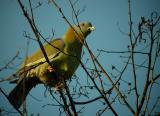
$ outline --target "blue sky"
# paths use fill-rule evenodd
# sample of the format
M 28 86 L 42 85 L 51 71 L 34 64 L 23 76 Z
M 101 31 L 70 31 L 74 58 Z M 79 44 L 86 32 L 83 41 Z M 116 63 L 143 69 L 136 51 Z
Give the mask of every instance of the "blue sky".
M 128 37 L 123 34 L 119 31 L 119 27 L 123 32 L 128 33 L 128 0 L 84 0 L 80 0 L 75 7 L 78 9 L 83 9 L 85 6 L 85 10 L 79 17 L 80 22 L 86 21 L 90 21 L 95 26 L 96 30 L 88 36 L 87 41 L 93 52 L 97 55 L 97 49 L 112 50 L 126 50 L 129 41 Z M 1 52 L 0 61 L 0 67 L 4 66 L 19 50 L 21 59 L 25 58 L 24 57 L 26 52 L 26 43 L 27 39 L 23 35 L 24 31 L 33 35 L 28 23 L 24 17 L 20 8 L 16 0 L 1 0 L 0 9 L 0 27 L 1 25 L 0 32 L 1 39 L 0 46 L 0 54 Z M 52 28 L 55 32 L 54 37 L 61 37 L 65 32 L 68 25 L 64 21 L 59 13 L 56 9 L 53 4 L 47 4 L 47 1 L 43 1 L 43 5 L 37 9 L 34 10 L 35 15 L 35 19 L 37 26 L 42 33 L 44 37 L 52 38 Z M 134 26 L 138 26 L 138 21 L 141 16 L 149 17 L 152 11 L 157 11 L 160 15 L 160 0 L 131 0 L 132 8 L 132 14 Z M 55 114 L 57 113 L 57 109 L 54 109 L 54 107 L 49 107 L 42 109 L 41 106 L 45 104 L 45 102 L 51 101 L 49 96 L 49 94 L 47 98 L 41 97 L 40 98 L 44 102 L 38 102 L 34 100 L 30 97 L 26 99 L 29 101 L 28 106 L 28 113 L 36 113 L 40 112 L 41 115 L 47 114 L 48 116 L 54 113 Z M 103 54 L 99 59 L 100 61 L 108 72 L 111 70 L 111 65 L 114 64 L 120 69 L 122 63 L 122 59 L 114 55 Z M 64 13 L 68 19 L 72 22 L 72 14 L 71 9 L 67 0 L 63 0 L 59 1 L 57 0 Z M 88 105 L 88 109 L 83 111 L 82 115 L 95 115 L 95 113 L 91 110 L 96 111 L 97 107 L 101 107 L 100 104 L 93 103 L 92 106 Z M 38 96 L 43 96 L 44 87 L 40 85 L 35 88 L 32 92 L 33 96 L 40 97 Z M 37 49 L 39 48 L 38 44 L 34 41 L 30 41 L 29 50 L 29 54 L 33 53 Z M 0 72 L 0 79 L 9 76 L 12 72 L 16 71 L 16 68 L 12 68 L 14 69 L 5 70 L 2 72 Z M 6 99 L 5 99 L 0 92 L 0 107 L 7 107 L 11 109 Z M 2 83 L 0 86 L 6 93 L 10 93 L 12 85 L 10 86 L 8 83 Z M 120 108 L 118 112 L 122 115 L 125 114 L 130 115 L 130 112 L 125 112 Z M 15 67 L 22 61 L 17 59 L 14 65 Z M 80 69 L 76 72 L 78 76 L 83 73 Z

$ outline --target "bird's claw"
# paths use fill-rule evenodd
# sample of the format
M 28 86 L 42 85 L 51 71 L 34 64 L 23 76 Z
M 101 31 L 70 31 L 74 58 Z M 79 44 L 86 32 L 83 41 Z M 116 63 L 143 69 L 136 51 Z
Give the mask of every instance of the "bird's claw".
M 55 71 L 50 65 L 48 68 L 49 73 L 50 72 L 55 72 Z

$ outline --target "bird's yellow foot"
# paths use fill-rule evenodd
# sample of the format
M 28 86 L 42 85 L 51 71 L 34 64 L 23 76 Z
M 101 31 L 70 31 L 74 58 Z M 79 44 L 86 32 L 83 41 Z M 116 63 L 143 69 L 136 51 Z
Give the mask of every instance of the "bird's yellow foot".
M 49 73 L 50 72 L 55 72 L 55 71 L 50 65 L 48 68 Z

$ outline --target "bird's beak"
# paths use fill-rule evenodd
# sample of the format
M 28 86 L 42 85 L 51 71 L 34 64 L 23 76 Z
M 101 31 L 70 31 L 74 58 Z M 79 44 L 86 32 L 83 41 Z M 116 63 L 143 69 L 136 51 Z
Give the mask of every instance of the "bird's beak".
M 90 32 L 95 30 L 95 27 L 91 26 L 92 27 L 88 27 L 88 31 L 90 31 Z

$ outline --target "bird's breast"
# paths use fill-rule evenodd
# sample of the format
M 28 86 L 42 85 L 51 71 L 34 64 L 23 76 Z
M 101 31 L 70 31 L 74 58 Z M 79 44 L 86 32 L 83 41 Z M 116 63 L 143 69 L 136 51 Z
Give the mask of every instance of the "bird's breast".
M 59 61 L 59 62 L 57 66 L 56 66 L 58 71 L 60 72 L 58 73 L 62 73 L 60 74 L 67 76 L 64 78 L 71 78 L 71 77 L 77 68 L 79 64 L 78 60 L 74 57 L 68 56 L 63 56 L 65 57 L 61 59 L 63 60 Z

